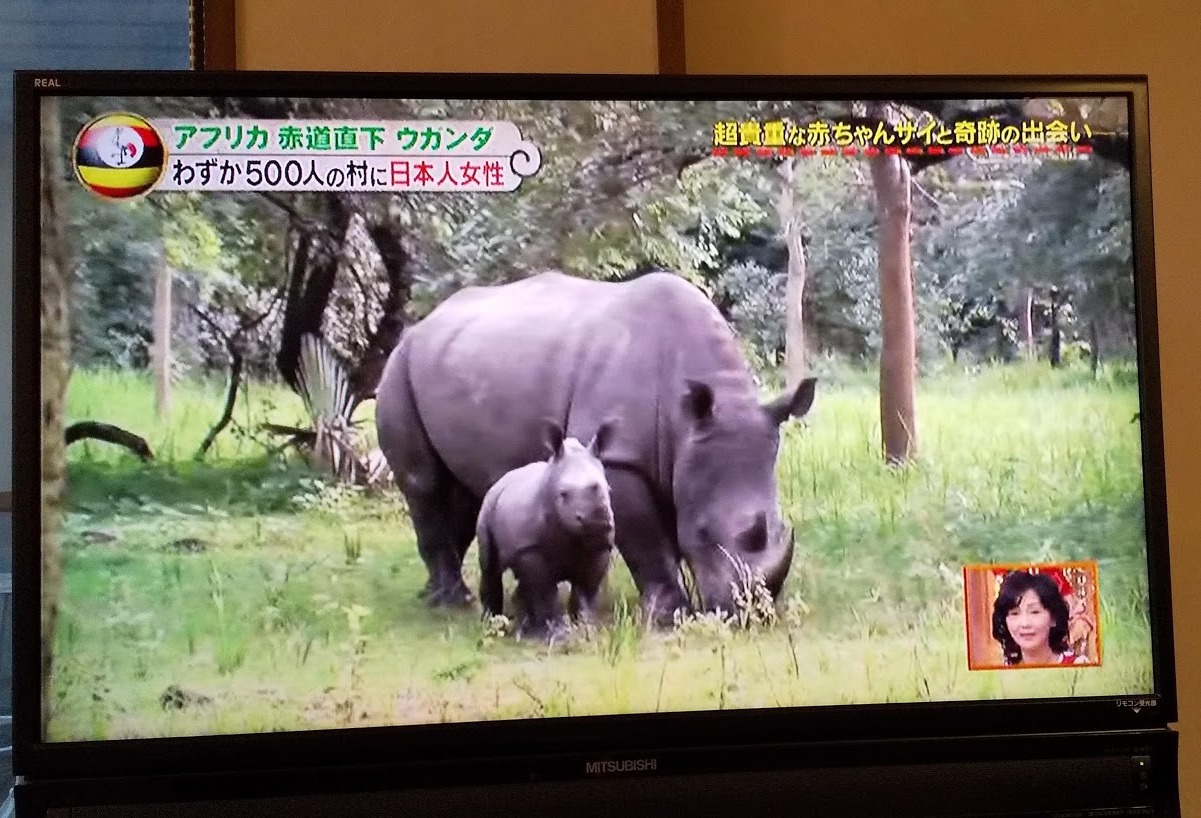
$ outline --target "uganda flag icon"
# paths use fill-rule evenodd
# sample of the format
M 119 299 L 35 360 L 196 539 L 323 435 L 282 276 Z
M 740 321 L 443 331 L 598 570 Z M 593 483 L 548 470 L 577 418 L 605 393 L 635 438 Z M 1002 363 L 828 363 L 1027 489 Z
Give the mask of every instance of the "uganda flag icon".
M 72 159 L 76 175 L 83 185 L 102 197 L 117 199 L 127 199 L 147 192 L 158 182 L 165 168 L 166 154 L 163 143 L 154 127 L 145 119 L 129 113 L 111 113 L 94 119 L 82 128 L 75 142 Z

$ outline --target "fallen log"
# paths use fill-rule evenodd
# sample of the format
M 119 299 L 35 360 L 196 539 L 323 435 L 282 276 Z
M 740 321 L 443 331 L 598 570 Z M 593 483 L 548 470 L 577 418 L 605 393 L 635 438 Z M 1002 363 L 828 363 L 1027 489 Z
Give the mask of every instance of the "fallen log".
M 145 439 L 133 433 L 114 425 L 95 421 L 80 421 L 69 426 L 65 431 L 65 441 L 67 446 L 84 439 L 98 440 L 127 448 L 145 462 L 153 460 L 153 453 Z

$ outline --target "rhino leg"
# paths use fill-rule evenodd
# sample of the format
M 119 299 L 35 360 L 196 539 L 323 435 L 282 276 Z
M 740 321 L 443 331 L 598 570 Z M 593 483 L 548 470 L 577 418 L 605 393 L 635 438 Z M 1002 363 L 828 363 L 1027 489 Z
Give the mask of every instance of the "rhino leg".
M 433 606 L 462 606 L 470 603 L 471 595 L 462 579 L 463 558 L 473 538 L 480 503 L 453 476 L 434 448 L 426 433 L 408 381 L 406 357 L 398 350 L 396 359 L 390 362 L 379 391 L 387 400 L 377 400 L 376 419 L 381 447 L 396 476 L 398 485 L 406 498 L 417 539 L 417 547 L 429 574 L 426 584 L 419 595 Z
M 504 606 L 503 576 L 506 566 L 500 561 L 496 545 L 486 524 L 479 526 L 477 531 L 480 571 L 480 599 L 484 617 L 504 615 Z
M 449 534 L 454 557 L 453 572 L 446 575 L 450 583 L 445 587 L 449 594 L 448 603 L 455 606 L 470 603 L 472 598 L 462 578 L 462 569 L 466 554 L 475 538 L 476 528 L 482 501 L 471 493 L 465 486 L 455 481 L 451 489 L 451 516 Z
M 406 470 L 399 484 L 406 497 L 417 541 L 417 549 L 430 574 L 419 596 L 435 607 L 462 607 L 470 604 L 472 596 L 463 580 L 462 567 L 466 552 L 472 542 L 480 504 L 467 489 L 459 484 L 432 451 Z
M 474 537 L 480 502 L 446 473 L 434 492 L 414 493 L 408 497 L 419 552 L 429 571 L 429 580 L 420 595 L 433 607 L 464 607 L 469 605 L 473 598 L 463 579 L 462 570 L 465 555 Z
M 597 601 L 609 567 L 611 553 L 604 551 L 581 555 L 581 563 L 577 568 L 571 584 L 571 594 L 569 600 L 569 613 L 572 618 L 582 623 L 590 623 L 594 621 Z
M 520 602 L 521 615 L 520 631 L 524 637 L 549 641 L 562 626 L 564 613 L 559 597 L 558 584 L 552 576 L 545 558 L 533 550 L 526 550 L 518 556 L 513 565 L 514 574 L 517 578 L 517 592 Z
M 616 546 L 630 572 L 639 591 L 644 621 L 659 627 L 672 626 L 675 610 L 688 610 L 688 599 L 679 578 L 679 556 L 675 539 L 664 523 L 664 516 L 656 503 L 649 485 L 641 475 L 625 469 L 608 469 L 606 475 L 610 486 L 615 525 Z

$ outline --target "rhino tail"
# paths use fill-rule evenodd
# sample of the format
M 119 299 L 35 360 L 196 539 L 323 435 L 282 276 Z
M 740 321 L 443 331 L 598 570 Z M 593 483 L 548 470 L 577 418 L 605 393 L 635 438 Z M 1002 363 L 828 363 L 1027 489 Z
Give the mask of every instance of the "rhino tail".
M 479 594 L 485 618 L 503 614 L 503 570 L 499 563 L 496 546 L 485 522 L 480 524 L 477 531 L 478 544 L 480 560 L 480 587 Z

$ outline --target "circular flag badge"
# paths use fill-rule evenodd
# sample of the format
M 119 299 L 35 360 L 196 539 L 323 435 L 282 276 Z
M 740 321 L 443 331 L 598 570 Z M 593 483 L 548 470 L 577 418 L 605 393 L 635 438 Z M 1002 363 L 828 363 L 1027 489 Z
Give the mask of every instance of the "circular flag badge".
M 129 113 L 111 113 L 97 118 L 85 125 L 77 137 L 73 152 L 73 164 L 78 178 L 83 185 L 103 197 L 119 199 L 134 197 L 151 189 L 162 175 L 166 162 L 166 154 L 163 143 L 154 127 L 145 119 Z

